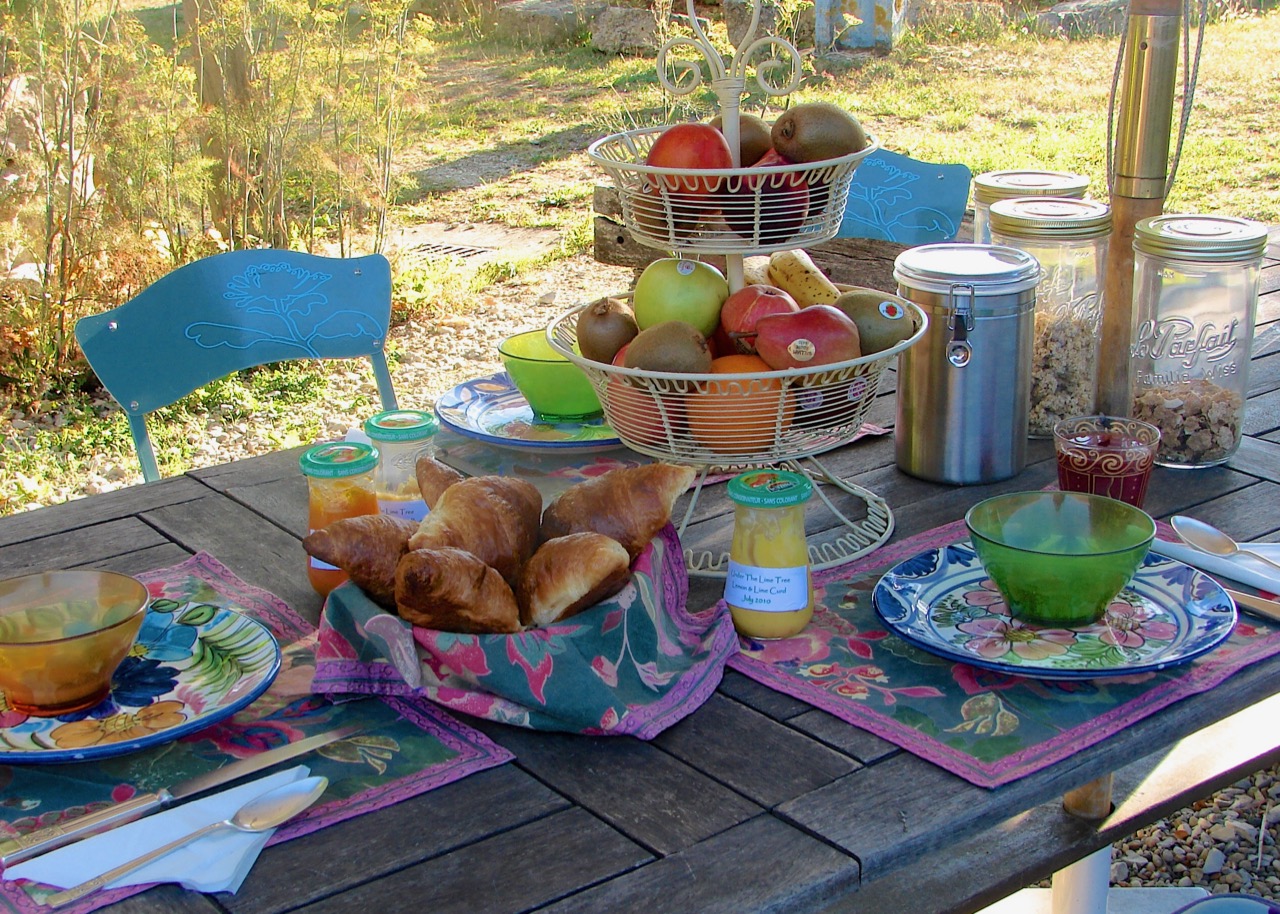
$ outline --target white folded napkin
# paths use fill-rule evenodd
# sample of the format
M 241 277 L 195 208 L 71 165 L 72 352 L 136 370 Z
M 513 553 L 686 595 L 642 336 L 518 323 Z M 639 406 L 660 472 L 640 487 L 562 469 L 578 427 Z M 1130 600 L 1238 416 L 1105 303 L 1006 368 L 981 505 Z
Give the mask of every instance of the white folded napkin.
M 274 788 L 305 778 L 310 774 L 307 766 L 298 766 L 151 815 L 47 853 L 5 870 L 4 879 L 26 879 L 61 888 L 71 887 L 208 824 L 231 818 L 245 803 Z M 274 831 L 247 833 L 226 827 L 197 840 L 111 883 L 109 887 L 175 882 L 191 890 L 201 892 L 236 892 Z
M 1238 554 L 1226 557 L 1212 555 L 1180 541 L 1172 542 L 1157 540 L 1152 547 L 1153 551 L 1218 576 L 1226 577 L 1272 594 L 1280 594 L 1280 572 L 1246 554 Z M 1280 562 L 1280 543 L 1248 543 L 1248 549 L 1253 550 L 1273 561 Z

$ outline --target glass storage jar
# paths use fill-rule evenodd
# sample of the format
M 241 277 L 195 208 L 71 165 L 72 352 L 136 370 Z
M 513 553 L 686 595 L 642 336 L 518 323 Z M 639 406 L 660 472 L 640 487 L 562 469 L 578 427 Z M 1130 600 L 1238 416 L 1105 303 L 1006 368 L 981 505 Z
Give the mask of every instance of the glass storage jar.
M 1247 378 L 1260 279 L 1261 260 L 1267 244 L 1267 227 L 1259 222 L 1227 216 L 1166 214 L 1141 220 L 1135 225 L 1133 324 L 1130 351 L 1134 417 L 1159 427 L 1162 435 L 1156 462 L 1164 466 L 1192 468 L 1222 464 L 1234 454 L 1241 440 L 1248 383 Z
M 1083 199 L 1087 191 L 1089 183 L 1089 177 L 1071 173 L 1028 169 L 988 171 L 973 179 L 974 213 L 974 242 L 982 244 L 992 243 L 989 214 L 991 203 L 1002 199 L 1029 196 L 1047 196 Z
M 373 478 L 378 462 L 378 451 L 374 446 L 361 442 L 342 441 L 315 445 L 303 453 L 300 459 L 300 467 L 308 482 L 309 498 L 308 533 L 319 530 L 342 518 L 379 513 Z M 316 592 L 323 596 L 348 579 L 345 571 L 308 555 L 308 578 Z
M 812 589 L 805 528 L 805 505 L 812 493 L 812 481 L 801 473 L 760 468 L 735 476 L 728 485 L 728 494 L 734 505 L 734 526 L 724 594 L 737 632 L 750 638 L 771 639 L 790 637 L 802 631 L 812 617 Z
M 380 412 L 366 420 L 362 429 L 375 444 L 380 454 L 374 477 L 374 487 L 381 513 L 419 522 L 429 513 L 417 484 L 416 465 L 419 457 L 432 455 L 434 451 L 434 436 L 439 426 L 436 417 L 427 411 L 407 409 Z
M 1099 349 L 1101 336 L 1103 275 L 1111 229 L 1110 207 L 1100 202 L 1058 197 L 1021 197 L 995 201 L 990 209 L 992 243 L 1018 248 L 1036 257 L 1042 271 L 1036 294 L 1028 431 L 1031 436 L 1051 438 L 1055 423 L 1063 419 L 1094 412 L 1097 390 Z

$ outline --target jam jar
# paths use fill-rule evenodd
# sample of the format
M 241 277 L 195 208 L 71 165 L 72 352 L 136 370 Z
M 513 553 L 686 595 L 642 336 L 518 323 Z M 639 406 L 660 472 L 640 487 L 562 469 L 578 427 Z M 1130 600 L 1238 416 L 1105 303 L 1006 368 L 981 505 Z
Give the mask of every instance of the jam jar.
M 408 409 L 399 409 L 379 413 L 369 418 L 363 425 L 364 432 L 375 443 L 380 455 L 374 478 L 374 487 L 381 513 L 419 522 L 429 512 L 420 492 L 416 477 L 416 464 L 419 457 L 432 455 L 434 451 L 434 437 L 439 427 L 437 419 L 430 412 Z
M 1089 177 L 1071 173 L 1028 169 L 1015 169 L 986 172 L 973 178 L 974 216 L 974 242 L 981 244 L 992 243 L 989 217 L 991 204 L 1000 199 L 1030 196 L 1047 196 L 1082 199 L 1088 190 Z
M 1094 412 L 1097 392 L 1102 313 L 1103 274 L 1111 231 L 1111 211 L 1107 205 L 1096 201 L 1054 197 L 1023 197 L 998 200 L 990 208 L 992 243 L 1013 246 L 1035 257 L 1042 271 L 1036 294 L 1028 432 L 1032 437 L 1051 438 L 1057 421 Z
M 308 533 L 313 532 L 343 518 L 380 513 L 374 489 L 374 473 L 378 463 L 378 450 L 370 444 L 344 441 L 315 445 L 303 453 L 300 459 L 300 467 L 308 482 L 309 496 Z M 336 567 L 308 555 L 308 578 L 316 592 L 324 596 L 347 579 L 347 573 Z
M 1259 222 L 1227 216 L 1166 214 L 1137 221 L 1134 231 L 1134 298 L 1130 361 L 1134 416 L 1161 429 L 1161 440 L 1156 462 L 1164 466 L 1190 468 L 1213 466 L 1227 461 L 1240 445 L 1243 429 L 1250 357 L 1259 288 L 1261 262 L 1267 243 L 1267 227 Z
M 728 494 L 734 505 L 734 526 L 724 595 L 737 631 L 744 636 L 761 639 L 787 638 L 803 630 L 813 615 L 811 577 L 805 531 L 805 504 L 812 494 L 812 482 L 804 474 L 783 470 L 759 469 L 740 474 L 729 482 Z

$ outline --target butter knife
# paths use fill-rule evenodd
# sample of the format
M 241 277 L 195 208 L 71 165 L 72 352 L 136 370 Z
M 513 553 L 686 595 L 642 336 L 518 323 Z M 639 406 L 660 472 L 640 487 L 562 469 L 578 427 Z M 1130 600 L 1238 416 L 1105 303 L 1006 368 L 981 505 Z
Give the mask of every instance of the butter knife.
M 1231 589 L 1224 588 L 1225 592 L 1234 599 L 1238 607 L 1244 610 L 1267 618 L 1273 621 L 1280 622 L 1280 601 L 1271 600 L 1263 597 Z
M 347 725 L 236 761 L 168 788 L 141 795 L 63 823 L 46 827 L 24 835 L 0 841 L 0 868 L 5 868 L 84 838 L 130 822 L 180 801 L 223 785 L 286 760 L 294 758 L 361 731 L 362 725 Z

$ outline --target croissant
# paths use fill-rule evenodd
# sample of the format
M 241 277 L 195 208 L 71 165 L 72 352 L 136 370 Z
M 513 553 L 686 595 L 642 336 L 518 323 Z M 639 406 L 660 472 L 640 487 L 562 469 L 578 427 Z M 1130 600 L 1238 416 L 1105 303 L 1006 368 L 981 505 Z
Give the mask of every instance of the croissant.
M 424 456 L 417 459 L 415 466 L 415 474 L 420 493 L 428 508 L 434 508 L 441 494 L 451 485 L 466 478 L 463 473 L 429 456 Z
M 510 584 L 514 586 L 519 568 L 532 554 L 538 543 L 538 527 L 542 504 L 538 490 L 528 481 L 510 477 L 483 476 L 463 479 L 445 489 L 409 541 L 410 550 L 446 547 L 454 547 L 468 551 L 485 564 L 492 566 Z
M 395 609 L 400 616 L 412 624 L 443 631 L 474 634 L 511 634 L 521 630 L 520 613 L 512 590 L 495 569 L 465 550 L 449 547 L 408 551 L 400 560 L 395 573 Z
M 669 521 L 675 502 L 695 479 L 697 471 L 692 467 L 663 463 L 653 463 L 612 470 L 604 475 L 576 484 L 560 493 L 543 512 L 539 534 L 543 542 L 577 532 L 597 532 L 616 540 L 624 547 L 633 561 Z
M 353 582 L 368 594 L 374 601 L 387 608 L 395 606 L 395 574 L 397 565 L 407 550 L 410 538 L 418 529 L 418 522 L 389 515 L 375 514 L 340 519 L 306 535 L 301 544 L 310 556 L 344 570 Z
M 556 538 L 543 543 L 521 570 L 516 593 L 523 626 L 545 626 L 568 618 L 615 594 L 624 587 L 630 577 L 630 557 L 622 544 L 602 534 L 586 532 Z

